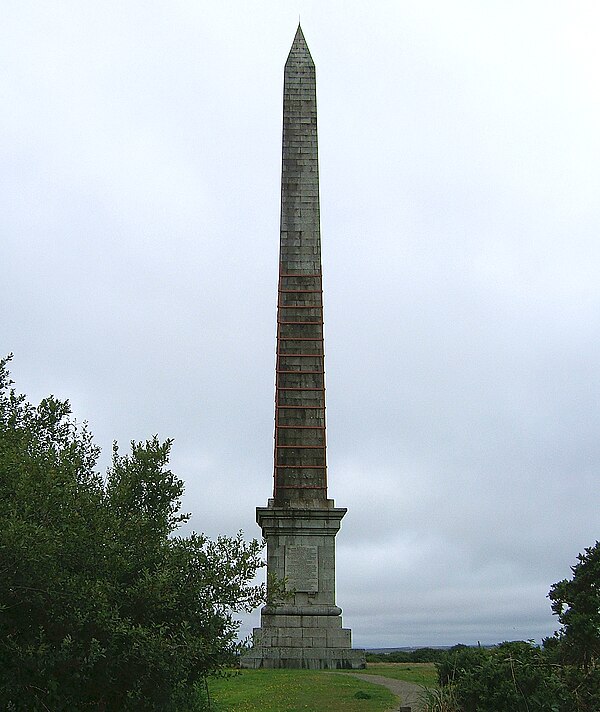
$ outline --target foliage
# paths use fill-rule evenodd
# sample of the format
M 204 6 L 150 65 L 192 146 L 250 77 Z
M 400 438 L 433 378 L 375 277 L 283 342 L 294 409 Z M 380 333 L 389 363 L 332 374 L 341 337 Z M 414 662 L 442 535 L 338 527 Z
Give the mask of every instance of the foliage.
M 558 712 L 567 701 L 568 693 L 557 669 L 548 662 L 540 648 L 529 642 L 506 642 L 488 650 L 481 648 L 466 649 L 450 654 L 438 667 L 440 685 L 450 686 L 462 712 L 531 712 L 535 710 L 547 712 Z
M 561 629 L 551 638 L 544 641 L 548 656 L 561 666 L 566 684 L 572 693 L 574 709 L 595 712 L 600 708 L 600 542 L 596 542 L 594 546 L 585 549 L 584 553 L 577 556 L 578 563 L 571 567 L 573 574 L 572 580 L 565 579 L 553 585 L 548 595 L 551 601 L 552 610 L 561 624 Z
M 422 699 L 426 712 L 462 712 L 456 697 L 455 689 L 453 685 L 449 684 L 438 688 L 424 688 L 423 692 Z
M 366 658 L 367 662 L 396 663 L 416 663 L 437 662 L 444 657 L 446 650 L 439 648 L 433 648 L 428 647 L 424 648 L 420 648 L 410 651 L 396 651 L 388 653 L 378 653 L 366 652 Z
M 489 649 L 479 646 L 475 647 L 471 646 L 460 645 L 453 648 L 445 653 L 441 658 L 436 665 L 438 673 L 438 681 L 441 686 L 447 685 L 453 682 L 457 676 L 467 671 L 477 668 L 482 665 L 489 655 Z
M 554 636 L 545 640 L 542 648 L 526 642 L 504 643 L 490 650 L 475 648 L 458 648 L 448 654 L 437 664 L 440 687 L 440 695 L 432 693 L 427 701 L 428 712 L 510 712 L 523 710 L 523 712 L 598 712 L 600 706 L 600 542 L 578 555 L 578 563 L 572 567 L 573 578 L 553 584 L 549 594 L 553 612 L 557 615 L 562 627 Z
M 402 651 L 390 654 L 368 654 L 368 661 L 410 661 L 415 653 L 436 660 L 440 688 L 426 690 L 426 709 L 430 712 L 539 712 L 598 712 L 600 708 L 600 541 L 577 556 L 579 562 L 572 567 L 573 577 L 554 584 L 549 594 L 552 610 L 561 623 L 561 629 L 540 648 L 529 642 L 504 643 L 492 649 L 458 646 L 445 653 L 423 649 L 409 653 Z
M 558 617 L 562 627 L 556 636 L 560 644 L 560 650 L 564 662 L 583 668 L 586 672 L 597 665 L 600 659 L 600 542 L 596 542 L 595 546 L 585 549 L 585 554 L 578 554 L 578 563 L 571 568 L 573 575 L 571 580 L 565 579 L 553 585 L 548 595 L 553 613 Z
M 212 541 L 201 535 L 177 536 L 176 528 L 190 517 L 179 510 L 184 483 L 167 468 L 171 441 L 160 442 L 156 436 L 145 443 L 132 443 L 130 454 L 121 455 L 115 444 L 112 465 L 105 481 L 95 470 L 99 452 L 85 423 L 80 426 L 72 419 L 69 403 L 49 396 L 35 408 L 13 390 L 5 360 L 0 361 L 0 710 L 72 710 L 125 711 L 199 709 L 204 677 L 229 662 L 237 649 L 235 611 L 252 609 L 264 599 L 264 588 L 250 585 L 260 563 L 260 543 L 246 543 L 240 536 Z

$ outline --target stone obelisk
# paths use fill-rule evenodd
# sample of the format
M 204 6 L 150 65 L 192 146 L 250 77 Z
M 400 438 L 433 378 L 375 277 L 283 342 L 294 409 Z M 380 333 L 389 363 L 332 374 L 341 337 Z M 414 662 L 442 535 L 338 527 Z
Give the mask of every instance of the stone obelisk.
M 335 507 L 333 500 L 327 498 L 324 353 L 315 66 L 299 25 L 284 70 L 283 137 L 275 411 L 274 491 L 267 507 L 257 507 L 257 520 L 267 544 L 267 570 L 269 575 L 285 583 L 288 596 L 262 607 L 261 627 L 254 630 L 252 650 L 241 659 L 243 667 L 331 669 L 364 667 L 364 651 L 351 650 L 351 630 L 342 628 L 341 611 L 335 600 L 335 538 L 347 509 Z

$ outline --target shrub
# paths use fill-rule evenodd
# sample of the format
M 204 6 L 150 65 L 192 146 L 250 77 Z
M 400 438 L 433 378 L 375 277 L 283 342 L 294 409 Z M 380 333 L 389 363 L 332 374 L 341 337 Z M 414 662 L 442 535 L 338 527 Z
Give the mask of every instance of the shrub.
M 0 364 L 0 709 L 10 712 L 52 710 L 56 712 L 95 710 L 99 712 L 192 711 L 201 708 L 200 691 L 204 677 L 230 661 L 237 648 L 235 611 L 254 608 L 264 597 L 264 588 L 251 585 L 260 562 L 260 543 L 245 543 L 240 536 L 211 541 L 202 535 L 177 536 L 176 528 L 190 516 L 179 512 L 184 483 L 167 468 L 171 442 L 153 438 L 145 443 L 134 443 L 128 456 L 113 450 L 113 463 L 106 480 L 94 471 L 99 452 L 85 426 L 79 427 L 71 418 L 69 404 L 49 397 L 35 407 L 13 391 L 4 359 Z
M 452 687 L 454 696 L 461 712 L 558 712 L 570 710 L 570 696 L 559 669 L 548 661 L 542 649 L 529 642 L 507 642 L 489 650 L 478 648 L 463 649 L 450 654 L 438 666 L 440 685 Z

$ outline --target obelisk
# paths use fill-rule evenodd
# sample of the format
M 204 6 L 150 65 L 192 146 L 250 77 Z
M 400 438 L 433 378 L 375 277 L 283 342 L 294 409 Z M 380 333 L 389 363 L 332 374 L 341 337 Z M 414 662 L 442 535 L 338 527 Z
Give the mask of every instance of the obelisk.
M 267 544 L 267 571 L 270 578 L 285 582 L 287 597 L 269 602 L 261 611 L 261 627 L 254 629 L 252 650 L 241 659 L 243 667 L 333 669 L 364 667 L 364 652 L 351 648 L 351 630 L 342 628 L 341 611 L 335 600 L 335 538 L 347 509 L 335 507 L 333 500 L 327 498 L 324 353 L 315 66 L 299 25 L 284 70 L 283 134 L 275 408 L 274 495 L 266 507 L 257 507 L 257 520 Z

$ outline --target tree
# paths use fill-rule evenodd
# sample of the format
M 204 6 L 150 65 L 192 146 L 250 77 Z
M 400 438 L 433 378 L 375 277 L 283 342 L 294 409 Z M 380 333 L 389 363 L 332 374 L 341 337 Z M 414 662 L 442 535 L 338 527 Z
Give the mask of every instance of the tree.
M 558 582 L 552 586 L 548 595 L 551 601 L 552 610 L 561 624 L 561 629 L 551 638 L 543 641 L 548 653 L 562 667 L 563 675 L 572 694 L 573 702 L 573 709 L 589 712 L 596 712 L 600 707 L 600 544 L 598 540 L 593 547 L 586 548 L 583 554 L 577 554 L 578 563 L 571 567 L 573 577 Z
M 584 554 L 578 554 L 578 563 L 571 567 L 573 574 L 572 580 L 565 579 L 553 585 L 548 595 L 553 613 L 558 617 L 562 627 L 557 635 L 565 661 L 580 666 L 587 671 L 596 666 L 600 658 L 600 542 L 596 542 L 595 546 L 586 548 Z
M 114 445 L 112 465 L 105 480 L 95 470 L 99 452 L 85 423 L 79 426 L 72 418 L 69 403 L 49 396 L 35 408 L 13 390 L 5 359 L 0 362 L 0 709 L 10 710 L 97 710 L 102 712 L 136 710 L 193 710 L 201 708 L 199 689 L 205 677 L 229 662 L 237 649 L 235 612 L 252 609 L 265 599 L 264 587 L 251 585 L 261 563 L 259 542 L 245 543 L 241 535 L 210 540 L 201 534 L 177 535 L 177 528 L 190 517 L 180 511 L 184 483 L 167 468 L 171 441 L 161 442 L 156 436 L 144 443 L 131 443 L 131 453 L 122 456 Z

